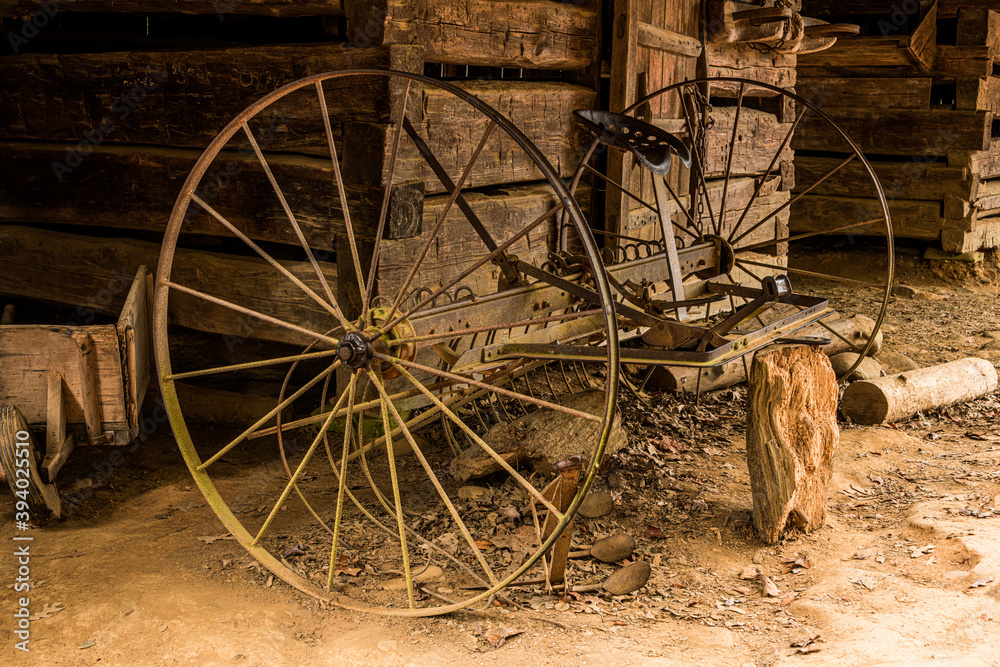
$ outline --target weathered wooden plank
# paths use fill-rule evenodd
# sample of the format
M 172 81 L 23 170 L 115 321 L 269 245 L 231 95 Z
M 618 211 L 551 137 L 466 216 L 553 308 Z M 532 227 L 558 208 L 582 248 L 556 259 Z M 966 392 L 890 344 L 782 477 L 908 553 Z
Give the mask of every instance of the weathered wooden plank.
M 639 45 L 687 57 L 697 57 L 701 55 L 703 48 L 699 40 L 644 22 L 639 21 L 637 28 L 637 41 Z
M 993 57 L 988 46 L 962 46 L 940 45 L 938 49 L 938 56 L 933 71 L 934 82 L 947 82 L 962 77 L 986 77 L 993 74 Z
M 185 149 L 100 145 L 68 171 L 53 168 L 53 164 L 66 164 L 69 147 L 64 144 L 0 143 L 5 160 L 0 161 L 0 221 L 85 225 L 163 231 L 188 172 L 199 157 L 198 151 Z M 196 193 L 252 239 L 299 245 L 297 237 L 254 154 L 226 150 L 216 159 Z M 280 154 L 267 156 L 268 162 L 310 246 L 330 250 L 335 235 L 347 233 L 329 159 Z M 380 188 L 349 185 L 348 199 L 359 204 L 350 210 L 357 235 L 372 238 L 382 199 Z M 391 236 L 405 236 L 412 228 L 422 190 L 418 183 L 394 188 L 389 226 Z M 228 236 L 229 232 L 203 211 L 194 206 L 184 226 L 188 232 Z
M 575 172 L 584 149 L 592 140 L 574 119 L 573 109 L 594 107 L 596 92 L 585 87 L 553 82 L 515 81 L 466 81 L 457 85 L 493 107 L 506 117 L 536 145 L 560 174 L 567 176 Z M 423 91 L 420 106 L 423 111 L 423 121 L 414 122 L 416 129 L 453 180 L 457 182 L 491 121 L 459 98 L 439 89 L 429 88 Z M 472 187 L 538 180 L 544 177 L 522 148 L 505 131 L 497 130 L 492 134 L 466 180 L 466 187 Z M 393 128 L 384 125 L 350 128 L 360 139 L 348 142 L 344 155 L 345 171 L 361 175 L 359 181 L 367 183 L 379 182 L 387 175 L 386 167 L 392 152 Z M 402 142 L 393 180 L 423 181 L 429 194 L 445 191 L 436 176 L 408 138 Z
M 993 217 L 978 221 L 971 231 L 951 229 L 943 230 L 941 236 L 942 249 L 948 252 L 964 253 L 983 249 L 1000 247 L 1000 217 Z
M 357 46 L 392 44 L 418 44 L 424 46 L 427 62 L 498 67 L 580 70 L 596 62 L 599 36 L 597 12 L 589 8 L 544 0 L 467 0 L 459 4 L 448 0 L 346 0 L 350 42 Z
M 911 156 L 944 155 L 954 149 L 983 150 L 989 149 L 992 126 L 992 114 L 988 112 L 940 110 L 849 108 L 825 108 L 825 112 L 855 141 L 866 154 L 882 154 Z M 807 114 L 793 137 L 792 145 L 795 150 L 848 151 L 846 144 L 841 137 L 833 132 L 825 121 L 812 114 Z
M 53 326 L 24 324 L 0 327 L 0 400 L 6 405 L 15 405 L 30 424 L 45 424 L 47 415 L 47 371 L 57 371 L 62 375 L 65 416 L 69 423 L 81 425 L 84 421 L 84 407 L 81 402 L 81 380 L 80 351 L 74 336 L 88 335 L 92 338 L 95 353 L 98 401 L 101 407 L 100 418 L 107 428 L 127 427 L 119 341 L 115 325 L 69 326 Z
M 185 51 L 152 51 L 57 54 L 25 54 L 0 59 L 0 137 L 15 140 L 68 140 L 95 143 L 122 142 L 204 148 L 228 122 L 250 104 L 283 85 L 307 75 L 340 69 L 369 68 L 423 72 L 420 47 L 400 46 L 359 49 L 333 44 L 255 47 Z M 306 150 L 323 155 L 326 143 L 317 93 L 311 85 L 267 109 L 250 125 L 256 131 L 272 130 L 263 142 L 269 150 Z M 328 108 L 335 123 L 347 121 L 385 122 L 393 115 L 392 94 L 385 80 L 363 80 L 351 77 L 324 82 Z
M 946 160 L 928 161 L 915 159 L 907 162 L 893 162 L 875 161 L 872 165 L 889 199 L 901 199 L 942 201 L 946 195 L 970 198 L 975 183 L 968 168 L 962 167 L 949 167 Z M 863 165 L 854 161 L 812 190 L 812 194 L 851 197 L 875 197 L 874 185 Z M 795 158 L 796 181 L 798 190 L 807 188 L 832 170 L 841 162 L 842 158 L 817 157 L 799 154 Z
M 995 61 L 1000 55 L 1000 11 L 995 11 L 998 9 L 995 5 L 993 9 L 962 8 L 958 13 L 956 42 L 957 46 L 986 46 L 991 56 Z
M 1000 176 L 1000 139 L 991 139 L 989 149 L 985 151 L 949 150 L 947 154 L 949 166 L 966 168 L 973 175 L 983 179 L 992 178 Z
M 757 50 L 746 44 L 715 44 L 709 43 L 706 47 L 708 55 L 710 76 L 731 77 L 741 77 L 766 83 L 790 90 L 796 85 L 796 57 L 792 54 L 782 54 L 775 51 L 765 52 Z M 730 86 L 718 85 L 712 94 L 722 94 L 726 92 L 730 96 L 735 96 L 736 84 Z
M 201 15 L 245 14 L 278 17 L 317 16 L 344 16 L 343 0 L 219 0 L 213 3 L 202 0 L 172 0 L 168 3 L 145 0 L 57 0 L 58 12 L 151 14 L 170 13 Z M 0 17 L 32 16 L 41 10 L 39 3 L 32 0 L 1 0 L 0 5 Z
M 770 166 L 774 157 L 791 128 L 791 123 L 781 123 L 773 114 L 744 106 L 740 113 L 739 130 L 733 147 L 731 176 L 760 175 Z M 733 137 L 733 126 L 735 118 L 735 107 L 715 107 L 712 114 L 715 124 L 708 133 L 704 159 L 707 178 L 720 178 L 725 176 L 729 147 Z M 793 159 L 793 151 L 787 144 L 775 165 Z
M 125 302 L 135 272 L 140 265 L 156 266 L 160 250 L 159 244 L 124 238 L 98 238 L 34 228 L 7 225 L 0 228 L 0 289 L 5 294 L 77 307 L 81 325 L 91 321 L 94 313 L 117 314 Z M 194 250 L 180 249 L 175 256 L 171 274 L 173 281 L 285 321 L 322 333 L 337 326 L 331 315 L 263 259 Z M 170 298 L 170 321 L 194 329 L 244 338 L 256 338 L 293 343 L 306 343 L 304 335 L 175 291 Z M 323 290 L 309 262 L 280 262 L 307 285 L 321 295 Z M 337 272 L 332 262 L 319 262 L 331 288 L 335 289 Z
M 858 37 L 840 38 L 833 47 L 816 53 L 803 54 L 798 57 L 802 67 L 811 68 L 824 68 L 831 71 L 848 68 L 896 67 L 912 69 L 915 74 L 929 73 L 934 62 L 937 44 L 932 41 L 913 44 L 906 38 Z
M 887 78 L 883 77 L 873 78 L 839 77 L 807 78 L 800 77 L 796 84 L 796 93 L 803 97 L 822 109 L 829 107 L 848 107 L 881 109 L 894 108 L 927 109 L 930 105 L 930 97 L 932 80 L 928 77 Z
M 938 10 L 940 18 L 952 18 L 957 16 L 960 10 L 968 10 L 972 9 L 985 10 L 993 10 L 997 9 L 995 0 L 939 0 L 938 5 Z M 825 1 L 833 1 L 831 0 L 822 0 Z
M 985 78 L 971 77 L 963 77 L 956 79 L 956 108 L 960 110 L 976 110 L 989 111 L 995 114 L 1000 114 L 1000 77 L 990 76 Z
M 819 195 L 806 195 L 793 204 L 789 227 L 792 233 L 819 231 L 843 226 L 852 222 L 878 218 L 882 212 L 877 199 L 849 197 L 835 197 Z M 941 220 L 942 206 L 940 202 L 893 200 L 888 203 L 894 236 L 902 238 L 936 240 L 940 238 L 942 226 Z M 850 233 L 858 235 L 880 235 L 879 224 L 853 228 Z
M 558 203 L 551 187 L 546 184 L 532 184 L 501 189 L 486 193 L 469 193 L 464 197 L 498 244 L 504 242 Z M 457 206 L 453 206 L 409 290 L 421 287 L 436 289 L 458 276 L 470 265 L 488 253 L 486 246 Z M 391 299 L 395 297 L 407 275 L 427 244 L 427 239 L 438 220 L 448 199 L 444 194 L 425 199 L 424 207 L 424 235 L 408 239 L 384 242 L 379 267 L 379 293 Z M 557 229 L 560 216 L 556 215 L 511 247 L 510 252 L 523 260 L 539 265 L 547 259 L 548 253 L 556 248 Z M 495 293 L 501 273 L 496 266 L 489 264 L 469 276 L 460 283 L 481 295 Z M 578 197 L 587 194 L 585 188 L 577 193 Z

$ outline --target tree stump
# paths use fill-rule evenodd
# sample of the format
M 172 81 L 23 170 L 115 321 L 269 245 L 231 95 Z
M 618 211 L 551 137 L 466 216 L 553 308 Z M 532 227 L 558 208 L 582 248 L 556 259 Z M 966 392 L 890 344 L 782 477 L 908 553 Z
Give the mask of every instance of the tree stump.
M 838 385 L 828 357 L 816 348 L 808 346 L 777 346 L 758 351 L 752 363 L 749 382 L 746 448 L 753 500 L 753 523 L 760 537 L 769 544 L 775 544 L 787 528 L 798 528 L 808 533 L 822 526 L 825 520 L 828 484 L 832 474 L 832 460 L 839 441 L 839 432 L 836 420 Z

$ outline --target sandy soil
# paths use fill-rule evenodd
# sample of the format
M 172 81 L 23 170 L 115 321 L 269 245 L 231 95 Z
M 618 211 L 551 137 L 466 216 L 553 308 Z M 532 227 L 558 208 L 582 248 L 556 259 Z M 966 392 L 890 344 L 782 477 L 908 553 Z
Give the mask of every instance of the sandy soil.
M 650 395 L 644 403 L 623 399 L 631 443 L 597 485 L 617 499 L 611 515 L 583 522 L 577 543 L 624 529 L 638 540 L 636 555 L 654 567 L 649 584 L 634 595 L 522 596 L 526 609 L 501 608 L 409 621 L 328 609 L 271 579 L 226 534 L 190 480 L 165 423 L 142 447 L 123 451 L 121 460 L 109 449 L 79 449 L 61 474 L 67 488 L 75 479 L 82 502 L 68 519 L 15 532 L 10 510 L 3 509 L 0 610 L 1 660 L 7 664 L 68 665 L 609 665 L 1000 665 L 1000 396 L 996 395 L 892 425 L 871 428 L 843 427 L 825 528 L 809 536 L 792 535 L 776 547 L 763 545 L 748 526 L 751 501 L 742 435 L 744 391 L 738 387 L 706 396 L 697 407 L 674 396 Z M 1000 335 L 1000 293 L 994 260 L 976 268 L 957 262 L 932 263 L 903 254 L 899 282 L 917 288 L 914 296 L 896 299 L 887 322 L 887 346 L 925 365 L 973 354 L 997 361 Z M 16 611 L 14 535 L 31 535 L 31 652 L 16 651 L 12 613 Z M 262 459 L 237 481 L 268 485 L 278 463 Z M 584 560 L 576 563 L 575 577 L 599 576 L 611 567 Z M 771 578 L 779 593 L 766 596 L 756 575 L 758 570 Z M 517 630 L 498 648 L 489 640 Z

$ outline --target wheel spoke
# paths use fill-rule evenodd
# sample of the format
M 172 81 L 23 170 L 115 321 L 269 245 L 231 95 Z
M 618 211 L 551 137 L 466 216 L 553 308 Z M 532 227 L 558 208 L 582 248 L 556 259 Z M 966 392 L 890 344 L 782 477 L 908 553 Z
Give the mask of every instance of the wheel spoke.
M 792 137 L 795 130 L 801 121 L 808 107 L 802 106 L 767 168 L 761 176 L 748 203 L 744 209 L 740 217 L 727 238 L 730 239 L 738 232 L 744 220 L 751 209 L 768 177 L 773 170 L 779 158 L 785 149 Z
M 361 264 L 352 222 L 350 216 L 349 207 L 335 143 L 322 81 L 317 81 L 315 85 L 318 97 L 330 154 L 332 167 L 341 204 L 354 268 L 358 286 L 364 284 L 363 270 Z
M 430 400 L 447 416 L 471 439 L 479 446 L 524 488 L 541 502 L 560 521 L 564 515 L 532 485 L 526 480 L 505 460 L 462 420 L 434 395 L 428 391 L 423 390 L 424 395 Z M 417 389 L 423 389 L 423 385 L 411 374 L 399 364 L 392 363 Z
M 349 426 L 352 422 L 358 373 L 352 373 L 347 391 L 348 396 L 347 403 L 347 416 L 345 423 L 340 472 L 338 476 L 338 494 L 336 504 L 330 561 L 326 589 L 329 593 L 331 588 L 337 561 L 336 557 L 339 540 L 343 508 L 343 500 L 346 487 L 346 480 L 347 456 L 349 452 L 352 430 Z
M 279 200 L 280 204 L 294 231 L 296 236 L 315 272 L 331 304 L 337 304 L 329 284 L 316 259 L 299 225 L 262 152 L 247 123 L 243 122 L 241 126 L 251 145 L 258 160 L 265 172 L 266 176 Z M 347 321 L 340 322 L 344 327 L 348 328 Z
M 784 272 L 793 273 L 806 276 L 838 282 L 853 284 L 880 289 L 884 289 L 885 285 L 878 284 L 834 275 L 821 273 L 790 267 L 786 267 L 743 259 L 737 259 L 736 264 L 742 268 L 746 264 L 774 269 Z
M 394 172 L 400 143 L 404 128 L 403 120 L 406 116 L 411 80 L 406 78 L 399 112 L 399 116 L 396 120 L 391 154 L 386 176 L 385 188 L 373 248 L 373 254 L 366 283 L 358 287 L 363 290 L 361 320 L 365 321 L 373 297 L 374 283 L 385 226 L 388 215 Z
M 693 122 L 688 107 L 686 99 L 681 99 L 681 105 L 689 135 L 691 138 L 691 152 L 695 160 L 695 166 L 698 172 L 699 181 L 705 196 L 705 203 L 713 229 L 717 228 L 716 219 L 713 210 L 705 176 L 705 170 L 703 158 L 697 147 L 697 136 L 694 130 Z M 692 193 L 692 201 L 696 195 Z M 689 95 L 687 99 L 692 99 Z M 699 230 L 701 226 L 699 220 Z
M 734 150 L 738 135 L 739 122 L 741 113 L 745 89 L 745 82 L 741 82 L 739 88 L 737 105 L 734 117 L 733 129 L 727 159 L 723 191 L 721 205 L 719 225 L 715 232 L 720 236 L 725 228 L 726 208 L 728 191 L 732 167 L 732 162 Z
M 413 581 L 409 561 L 409 551 L 406 536 L 406 528 L 403 516 L 402 504 L 393 443 L 391 437 L 386 437 L 385 445 L 393 493 L 394 506 L 402 557 L 403 570 L 407 591 L 409 605 L 411 609 L 415 608 Z M 376 374 L 366 370 L 369 379 L 382 397 L 380 408 L 384 433 L 390 433 L 389 407 L 391 407 L 398 424 L 402 424 L 402 420 L 386 395 Z M 403 426 L 403 432 L 414 451 L 418 451 L 416 444 L 408 430 Z
M 764 217 L 736 238 L 729 242 L 734 245 L 747 236 L 752 233 L 783 210 L 791 206 L 841 169 L 854 159 L 858 153 L 854 153 L 846 158 L 820 179 Z
M 193 371 L 171 374 L 163 377 L 163 379 L 173 381 L 196 377 L 244 370 L 301 361 L 324 358 L 336 355 L 336 350 L 331 349 L 319 352 L 309 353 L 277 358 L 242 363 Z
M 832 234 L 832 233 L 865 226 L 882 222 L 885 223 L 885 218 L 882 217 L 817 231 L 804 233 L 784 238 L 777 238 L 773 240 L 765 241 L 750 245 L 740 247 L 735 249 L 736 253 L 746 252 L 766 247 L 785 242 L 792 242 L 816 236 Z
M 379 329 L 379 335 L 383 334 L 422 308 L 431 303 L 439 296 L 487 263 L 491 262 L 497 256 L 536 228 L 540 224 L 560 211 L 566 205 L 560 202 L 537 218 L 523 229 L 484 257 L 465 270 L 455 278 L 426 297 L 407 311 L 397 316 L 388 323 L 383 325 Z
M 278 499 L 251 544 L 257 546 L 291 492 L 307 466 L 320 442 L 324 438 L 326 431 L 333 419 L 332 412 L 315 437 L 289 481 L 284 488 Z M 342 396 L 341 401 L 346 397 L 346 391 Z
M 597 422 L 603 422 L 601 417 L 539 399 L 522 395 L 516 392 L 475 380 L 469 377 L 462 376 L 414 362 L 405 360 L 374 352 L 373 357 L 396 365 L 400 365 L 427 373 L 454 380 L 458 382 L 486 389 L 497 394 L 506 396 L 510 398 L 521 399 L 541 407 L 545 407 L 576 417 Z
M 494 586 L 498 581 L 467 526 L 460 516 L 452 501 L 443 487 L 409 429 L 405 425 L 392 402 L 388 398 L 383 387 L 372 372 L 368 372 L 382 398 L 382 409 L 391 413 L 393 417 L 400 426 L 403 434 L 429 479 L 444 503 L 464 538 L 491 582 Z M 387 433 L 389 433 L 387 415 L 384 419 Z M 387 443 L 387 448 L 392 452 L 392 445 Z
M 171 288 L 191 295 L 212 303 L 261 320 L 279 326 L 301 333 L 312 339 L 320 340 L 336 345 L 338 341 L 328 336 L 256 311 L 233 303 L 183 285 L 168 280 L 163 283 Z
M 192 200 L 207 212 L 228 230 L 247 245 L 262 258 L 274 267 L 293 283 L 301 289 L 322 307 L 337 318 L 343 326 L 347 326 L 346 320 L 335 303 L 328 302 L 317 294 L 297 277 L 231 223 L 208 204 L 199 198 L 196 194 L 192 194 Z
M 339 367 L 340 363 L 339 358 L 330 366 L 324 370 L 286 399 L 281 402 L 264 416 L 207 460 L 203 462 L 197 467 L 197 471 L 203 471 L 231 450 L 237 445 L 248 438 L 256 429 L 273 418 L 279 412 L 289 405 Z
M 409 287 L 430 250 L 438 240 L 437 236 L 456 200 L 464 187 L 470 173 L 477 162 L 486 144 L 496 128 L 496 122 L 491 120 L 472 155 L 465 167 L 434 227 L 431 231 L 420 254 L 408 273 L 400 288 L 389 312 L 387 319 L 391 319 L 396 314 Z M 494 243 L 490 251 L 499 254 L 500 252 Z

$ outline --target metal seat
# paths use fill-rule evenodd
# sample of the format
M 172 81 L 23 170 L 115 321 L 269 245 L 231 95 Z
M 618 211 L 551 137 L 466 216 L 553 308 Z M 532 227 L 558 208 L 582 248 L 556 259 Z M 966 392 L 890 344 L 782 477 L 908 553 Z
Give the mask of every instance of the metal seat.
M 661 176 L 670 171 L 673 153 L 677 155 L 686 168 L 691 165 L 691 154 L 689 148 L 679 138 L 668 132 L 642 120 L 623 114 L 597 110 L 575 110 L 574 114 L 581 120 L 583 125 L 602 143 L 629 151 L 635 155 L 639 162 L 653 173 Z

